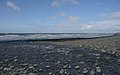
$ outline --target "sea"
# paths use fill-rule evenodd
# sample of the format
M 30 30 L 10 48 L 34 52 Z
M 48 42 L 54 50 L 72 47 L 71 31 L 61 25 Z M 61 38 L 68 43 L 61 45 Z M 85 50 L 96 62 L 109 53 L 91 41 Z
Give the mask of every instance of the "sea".
M 116 33 L 0 33 L 0 41 L 5 41 L 20 40 L 42 40 L 46 39 L 50 40 L 48 39 L 54 39 L 52 40 L 57 39 L 61 39 L 76 38 L 90 38 L 101 37 L 114 35 Z

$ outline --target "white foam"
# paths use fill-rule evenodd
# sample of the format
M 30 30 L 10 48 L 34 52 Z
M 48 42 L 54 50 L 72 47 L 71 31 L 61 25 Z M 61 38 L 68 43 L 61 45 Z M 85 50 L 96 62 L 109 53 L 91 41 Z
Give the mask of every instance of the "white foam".
M 14 40 L 25 40 L 32 39 L 30 40 L 35 39 L 56 39 L 69 38 L 85 38 L 98 37 L 105 36 L 114 35 L 112 34 L 85 34 L 81 33 L 83 34 L 25 34 L 21 35 L 17 34 L 10 34 L 0 35 L 0 41 Z

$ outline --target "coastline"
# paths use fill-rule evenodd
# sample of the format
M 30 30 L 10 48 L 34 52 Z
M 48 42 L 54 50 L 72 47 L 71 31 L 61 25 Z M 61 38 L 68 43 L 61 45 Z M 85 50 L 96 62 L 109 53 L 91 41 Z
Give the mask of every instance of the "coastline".
M 52 42 L 53 44 L 64 45 L 71 46 L 86 47 L 91 48 L 93 50 L 98 50 L 102 52 L 106 52 L 110 54 L 113 54 L 120 55 L 120 46 L 119 48 L 120 44 L 120 33 L 116 33 L 116 34 L 109 36 L 99 37 L 95 38 L 91 38 L 79 39 L 63 41 Z
M 115 35 L 104 37 L 97 38 L 83 39 L 59 40 L 51 41 L 20 41 L 22 40 L 16 41 L 8 41 L 0 42 L 0 75 L 119 75 L 120 73 L 120 34 L 115 34 Z

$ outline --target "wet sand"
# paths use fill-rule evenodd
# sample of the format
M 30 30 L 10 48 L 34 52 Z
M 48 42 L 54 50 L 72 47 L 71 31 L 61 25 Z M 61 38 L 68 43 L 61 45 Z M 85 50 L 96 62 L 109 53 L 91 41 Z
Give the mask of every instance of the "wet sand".
M 108 37 L 99 38 L 89 39 L 82 39 L 66 40 L 48 41 L 24 41 L 4 42 L 0 42 L 0 75 L 120 75 L 120 34 L 116 34 L 116 35 Z

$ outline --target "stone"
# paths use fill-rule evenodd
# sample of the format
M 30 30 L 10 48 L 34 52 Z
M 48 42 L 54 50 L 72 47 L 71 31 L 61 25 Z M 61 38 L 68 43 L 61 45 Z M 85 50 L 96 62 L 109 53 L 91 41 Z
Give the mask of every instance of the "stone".
M 39 69 L 40 72 L 44 71 L 42 70 L 44 69 Z
M 84 64 L 83 60 L 82 62 L 81 60 L 80 64 Z
M 48 75 L 53 75 L 53 72 L 49 72 Z
M 96 72 L 100 73 L 101 71 L 100 67 L 96 67 Z
M 67 73 L 67 75 L 72 75 L 69 73 Z
M 62 62 L 58 61 L 57 60 L 57 64 L 60 64 Z
M 100 57 L 95 57 L 98 59 L 100 59 Z
M 0 70 L 4 69 L 2 68 L 4 67 L 0 67 Z
M 25 67 L 29 65 L 28 63 L 23 63 L 25 64 L 19 64 L 23 67 Z
M 0 62 L 0 64 L 3 64 L 5 62 Z
M 46 69 L 49 69 L 50 67 L 50 65 L 48 65 L 47 64 Z
M 75 69 L 79 69 L 81 67 L 79 66 L 75 66 Z
M 28 68 L 32 69 L 35 67 L 31 66 Z
M 94 68 L 92 71 L 91 69 L 90 75 L 95 75 L 95 73 Z
M 85 67 L 83 70 L 83 74 L 89 73 L 88 72 L 88 71 Z
M 60 75 L 64 75 L 65 70 L 63 69 L 61 69 L 59 73 Z
M 27 75 L 37 75 L 34 73 L 30 73 Z
M 68 67 L 70 70 L 72 68 L 70 64 Z
M 63 68 L 65 69 L 69 66 L 66 65 L 64 65 Z
M 10 68 L 7 68 L 7 67 L 2 70 L 6 71 L 10 71 Z
M 38 67 L 38 64 L 34 64 L 33 67 Z
M 13 66 L 8 67 L 11 69 L 12 69 L 15 67 Z
M 19 59 L 15 59 L 14 62 L 17 62 L 18 60 Z

